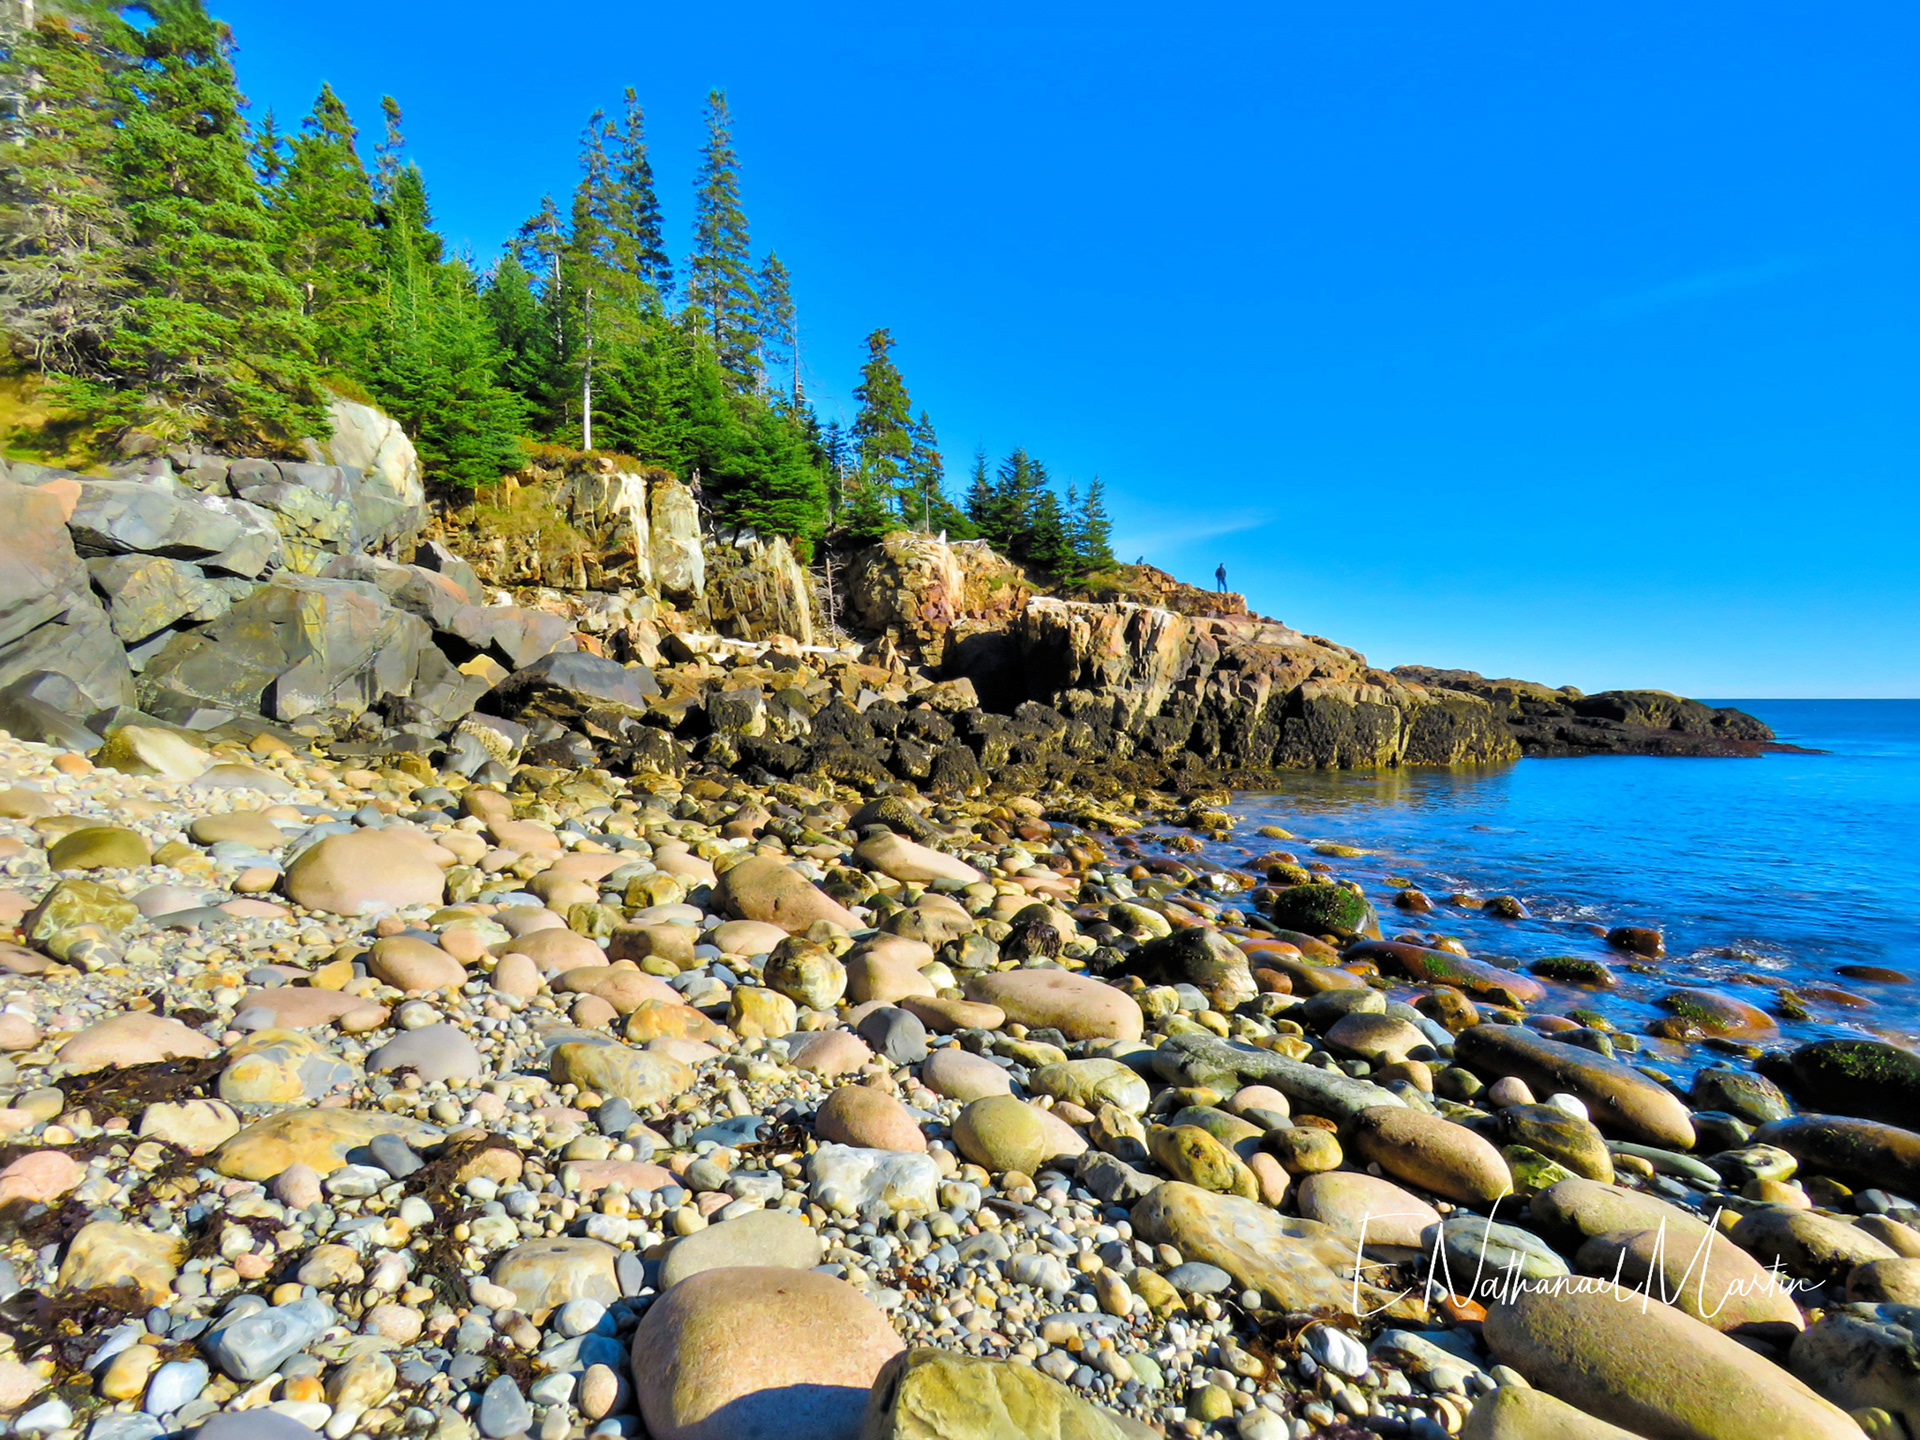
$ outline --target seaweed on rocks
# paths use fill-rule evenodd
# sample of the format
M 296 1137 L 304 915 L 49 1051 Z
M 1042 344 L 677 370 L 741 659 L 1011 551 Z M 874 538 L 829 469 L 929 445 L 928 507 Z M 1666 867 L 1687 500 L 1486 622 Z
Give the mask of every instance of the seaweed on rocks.
M 97 1123 L 113 1115 L 131 1119 L 151 1105 L 193 1098 L 206 1098 L 227 1063 L 224 1055 L 205 1059 L 171 1060 L 109 1068 L 61 1081 L 66 1108 L 91 1110 Z

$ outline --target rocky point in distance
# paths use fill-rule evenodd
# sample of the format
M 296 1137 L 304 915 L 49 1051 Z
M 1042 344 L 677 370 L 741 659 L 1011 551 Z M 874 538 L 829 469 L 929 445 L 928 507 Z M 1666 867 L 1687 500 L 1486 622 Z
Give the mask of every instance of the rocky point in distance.
M 349 754 L 542 752 L 557 762 L 638 757 L 674 768 L 691 758 L 765 773 L 970 794 L 993 782 L 1017 792 L 1064 786 L 1094 793 L 1226 783 L 1248 786 L 1287 768 L 1484 763 L 1534 754 L 1752 755 L 1774 738 L 1756 718 L 1654 691 L 1580 692 L 1427 667 L 1375 670 L 1354 650 L 1247 612 L 1242 598 L 1194 589 L 1146 566 L 1127 567 L 1081 599 L 1036 593 L 1028 575 L 984 546 L 905 532 L 838 559 L 830 595 L 781 540 L 709 532 L 691 491 L 671 476 L 580 459 L 510 479 L 505 507 L 430 508 L 407 438 L 379 412 L 342 400 L 333 403 L 334 437 L 304 464 L 171 452 L 120 465 L 104 478 L 11 465 L 0 540 L 11 581 L 0 608 L 0 721 L 32 740 L 74 723 L 94 733 L 141 718 L 204 733 L 266 719 Z
M 1729 992 L 1682 989 L 1644 1031 L 1616 1028 L 1593 1008 L 1622 971 L 1658 973 L 1659 932 L 1623 927 L 1523 973 L 1430 929 L 1386 932 L 1342 845 L 1215 864 L 1180 829 L 1230 834 L 1220 783 L 1293 765 L 1449 763 L 1582 748 L 1737 754 L 1767 738 L 1750 718 L 1652 694 L 1585 697 L 1453 673 L 1373 671 L 1356 654 L 1138 568 L 1108 597 L 1045 596 L 984 548 L 903 535 L 837 561 L 832 613 L 866 643 L 841 644 L 784 543 L 704 532 L 692 492 L 672 478 L 590 463 L 522 477 L 526 510 L 428 513 L 404 437 L 374 411 L 340 406 L 334 441 L 303 465 L 172 454 L 103 479 L 12 468 L 0 496 L 0 1418 L 38 1440 L 449 1440 L 650 1436 L 657 1440 L 1279 1440 L 1376 1435 L 1422 1440 L 1914 1440 L 1920 1259 L 1920 1056 L 1877 1040 L 1781 1041 L 1775 1016 Z M 1424 896 L 1396 891 L 1401 924 L 1422 927 Z

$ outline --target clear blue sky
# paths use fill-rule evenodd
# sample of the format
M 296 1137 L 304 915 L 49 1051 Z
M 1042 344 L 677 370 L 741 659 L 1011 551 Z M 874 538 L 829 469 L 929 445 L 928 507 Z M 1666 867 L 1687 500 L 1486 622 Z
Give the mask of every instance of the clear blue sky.
M 890 326 L 914 400 L 932 415 L 957 483 L 974 448 L 1025 445 L 1061 476 L 1108 481 L 1120 550 L 1208 584 L 1218 562 L 1260 610 L 1362 649 L 1377 663 L 1435 662 L 1595 689 L 1641 684 L 1712 696 L 1920 695 L 1920 86 L 1920 10 L 1907 1 L 1314 5 L 974 4 L 968 7 L 568 4 L 212 1 L 238 31 L 241 77 L 256 106 L 295 120 L 329 79 L 373 138 L 381 92 L 398 95 L 446 233 L 486 260 L 546 191 L 570 191 L 582 123 L 634 84 L 646 105 L 668 218 L 683 249 L 703 94 L 728 88 L 756 248 L 776 247 L 795 275 L 811 386 L 826 413 L 847 414 L 863 334 Z

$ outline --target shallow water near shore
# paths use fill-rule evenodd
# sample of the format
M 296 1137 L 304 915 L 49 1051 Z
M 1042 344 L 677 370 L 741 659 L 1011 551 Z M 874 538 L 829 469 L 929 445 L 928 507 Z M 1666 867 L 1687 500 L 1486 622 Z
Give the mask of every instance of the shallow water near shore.
M 1231 864 L 1270 849 L 1290 850 L 1308 862 L 1314 842 L 1338 842 L 1378 852 L 1363 858 L 1328 860 L 1336 877 L 1359 879 L 1380 906 L 1385 934 L 1414 930 L 1460 937 L 1475 955 L 1521 962 L 1565 953 L 1607 959 L 1621 979 L 1614 991 L 1552 985 L 1557 1009 L 1586 1005 L 1633 1031 L 1661 1012 L 1657 999 L 1678 984 L 1715 987 L 1778 1015 L 1777 988 L 1791 986 L 1801 994 L 1808 1018 L 1779 1020 L 1784 1040 L 1871 1033 L 1910 1044 L 1920 1038 L 1920 895 L 1912 862 L 1920 849 L 1920 701 L 1721 700 L 1760 716 L 1787 742 L 1827 752 L 1740 759 L 1589 757 L 1459 769 L 1302 773 L 1277 793 L 1242 793 L 1231 807 L 1239 823 L 1230 842 L 1205 847 L 1211 858 Z M 1657 925 L 1665 931 L 1668 955 L 1649 973 L 1632 973 L 1592 927 Z M 1519 896 L 1531 918 L 1506 922 L 1447 902 L 1452 893 Z M 1388 875 L 1410 880 L 1436 901 L 1430 915 L 1408 915 L 1391 908 Z M 1905 973 L 1904 985 L 1839 975 L 1840 966 L 1873 966 Z M 1267 841 L 1253 832 L 1267 823 L 1292 831 L 1294 841 Z M 1676 1063 L 1705 1062 L 1712 1052 L 1692 1046 Z M 1805 996 L 1806 987 L 1829 987 L 1853 999 Z

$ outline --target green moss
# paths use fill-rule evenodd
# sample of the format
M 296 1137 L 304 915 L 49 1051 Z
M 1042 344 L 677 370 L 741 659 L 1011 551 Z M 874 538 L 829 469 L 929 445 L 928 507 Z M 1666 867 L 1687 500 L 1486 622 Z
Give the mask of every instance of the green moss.
M 1563 983 L 1611 986 L 1617 982 L 1611 969 L 1604 963 L 1590 958 L 1567 955 L 1547 957 L 1533 962 L 1529 967 L 1532 973 L 1547 979 Z
M 1378 932 L 1378 922 L 1370 904 L 1361 896 L 1341 886 L 1326 884 L 1295 885 L 1278 892 L 1273 898 L 1271 916 L 1278 924 L 1312 934 L 1328 933 L 1351 936 Z

